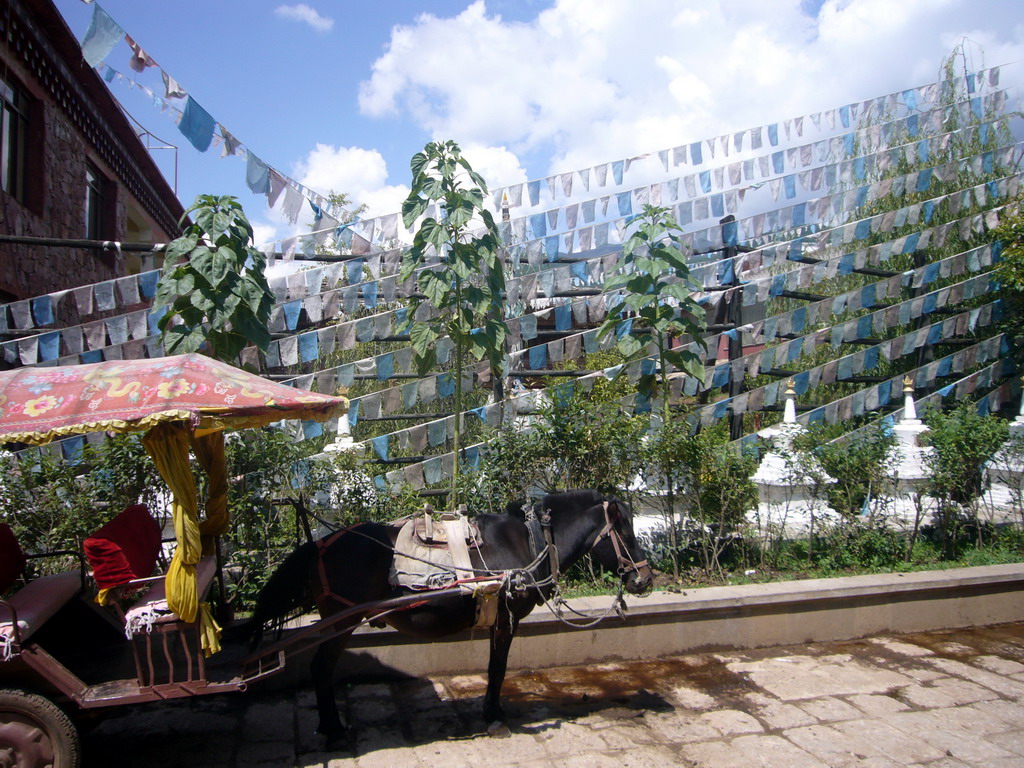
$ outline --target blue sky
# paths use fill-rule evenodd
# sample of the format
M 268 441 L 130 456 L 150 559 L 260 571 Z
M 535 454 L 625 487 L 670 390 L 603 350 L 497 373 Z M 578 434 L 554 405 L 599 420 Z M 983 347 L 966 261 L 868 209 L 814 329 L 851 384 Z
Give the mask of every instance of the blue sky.
M 1010 108 L 1019 107 L 1024 53 L 1024 18 L 1018 3 L 995 0 L 705 0 L 590 0 L 374 2 L 247 0 L 103 0 L 102 7 L 219 122 L 266 162 L 321 192 L 347 191 L 378 215 L 397 210 L 409 179 L 408 159 L 430 139 L 455 138 L 493 186 L 513 183 L 660 149 L 933 81 L 942 58 L 966 35 L 973 66 L 1015 63 L 1004 71 L 1002 85 L 1010 87 Z M 199 193 L 237 195 L 263 239 L 287 235 L 289 226 L 245 187 L 245 162 L 239 158 L 221 158 L 219 148 L 197 153 L 178 131 L 173 121 L 141 93 L 115 80 L 110 89 L 141 125 L 178 148 L 178 193 L 186 205 Z M 88 26 L 93 7 L 78 0 L 54 0 L 79 39 Z M 127 46 L 122 43 L 108 57 L 107 64 L 129 75 Z M 157 90 L 160 76 L 151 68 L 137 78 Z M 171 153 L 156 152 L 159 164 L 172 175 Z

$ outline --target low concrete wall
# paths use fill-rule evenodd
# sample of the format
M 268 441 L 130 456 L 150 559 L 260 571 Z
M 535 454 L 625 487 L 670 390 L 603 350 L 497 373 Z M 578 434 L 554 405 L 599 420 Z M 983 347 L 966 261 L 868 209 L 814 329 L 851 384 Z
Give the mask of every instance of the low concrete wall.
M 510 653 L 509 669 L 520 669 L 650 658 L 710 650 L 738 649 L 853 639 L 881 633 L 904 633 L 1024 621 L 1024 563 L 940 571 L 847 577 L 687 590 L 681 594 L 660 592 L 645 598 L 629 597 L 626 621 L 613 616 L 591 630 L 575 630 L 566 627 L 542 607 L 524 621 Z M 390 672 L 411 675 L 472 673 L 486 671 L 488 652 L 487 632 L 466 633 L 426 644 L 393 631 L 365 628 L 356 632 L 338 672 L 345 678 Z M 582 611 L 604 611 L 611 603 L 612 597 L 572 600 L 573 607 Z M 303 658 L 291 660 L 281 682 L 295 682 L 308 672 Z

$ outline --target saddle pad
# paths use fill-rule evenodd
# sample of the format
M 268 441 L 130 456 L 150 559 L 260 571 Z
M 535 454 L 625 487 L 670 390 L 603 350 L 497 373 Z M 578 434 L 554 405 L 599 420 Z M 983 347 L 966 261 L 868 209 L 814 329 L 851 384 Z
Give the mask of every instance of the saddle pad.
M 448 547 L 450 542 L 460 540 L 470 547 L 480 547 L 480 539 L 478 527 L 464 515 L 448 513 L 441 516 L 440 520 L 436 521 L 427 514 L 415 516 L 412 520 L 416 537 L 421 544 L 432 547 Z
M 437 589 L 449 586 L 459 578 L 451 552 L 447 546 L 424 544 L 416 533 L 416 521 L 422 518 L 416 518 L 405 523 L 398 534 L 389 580 L 393 586 L 414 590 Z
M 467 536 L 471 524 L 462 515 L 433 523 L 433 542 L 443 535 L 445 540 L 443 544 L 427 544 L 421 540 L 417 524 L 424 525 L 423 517 L 419 516 L 403 524 L 397 538 L 390 576 L 392 586 L 419 591 L 448 587 L 462 580 L 472 580 L 460 585 L 463 592 L 476 598 L 476 614 L 473 628 L 488 628 L 493 625 L 497 616 L 498 597 L 505 580 L 499 576 L 486 579 L 476 579 L 477 574 L 472 570 L 468 540 L 478 539 L 475 526 L 472 526 L 474 537 Z

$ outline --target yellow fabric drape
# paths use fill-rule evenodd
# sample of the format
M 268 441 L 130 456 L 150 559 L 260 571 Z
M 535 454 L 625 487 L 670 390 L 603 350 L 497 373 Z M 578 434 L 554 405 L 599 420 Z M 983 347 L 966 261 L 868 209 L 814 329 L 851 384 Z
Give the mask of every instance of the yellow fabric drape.
M 196 566 L 202 554 L 201 535 L 198 519 L 197 491 L 189 463 L 190 429 L 185 424 L 161 423 L 149 431 L 143 438 L 143 445 L 152 457 L 161 476 L 173 493 L 172 514 L 177 545 L 165 579 L 168 607 L 185 622 L 199 621 L 204 650 L 209 655 L 220 650 L 219 631 L 207 608 L 201 611 L 198 596 Z
M 213 555 L 215 551 L 215 538 L 227 532 L 229 525 L 228 500 L 228 483 L 223 431 L 217 431 L 198 437 L 192 436 L 191 444 L 198 461 L 208 476 L 209 487 L 204 520 L 199 523 L 203 555 Z

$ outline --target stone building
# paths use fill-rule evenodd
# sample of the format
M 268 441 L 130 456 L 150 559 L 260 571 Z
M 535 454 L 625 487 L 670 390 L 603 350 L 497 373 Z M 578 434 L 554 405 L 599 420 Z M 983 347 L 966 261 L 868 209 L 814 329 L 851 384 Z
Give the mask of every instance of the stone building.
M 175 237 L 183 208 L 98 73 L 84 62 L 79 44 L 51 0 L 0 0 L 0 234 L 25 236 L 129 242 L 167 242 Z M 136 272 L 145 266 L 137 255 L 123 255 L 116 251 L 0 243 L 0 302 L 8 302 Z

